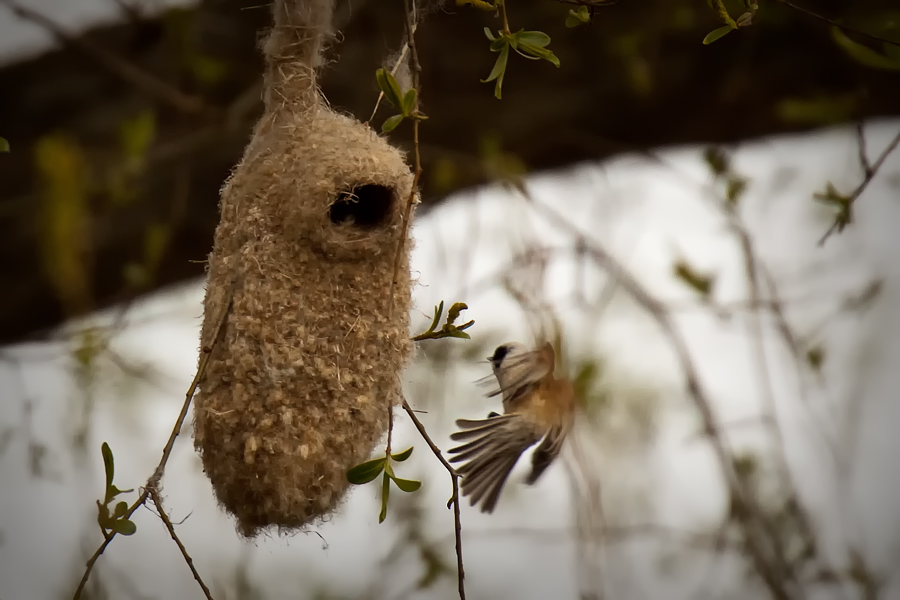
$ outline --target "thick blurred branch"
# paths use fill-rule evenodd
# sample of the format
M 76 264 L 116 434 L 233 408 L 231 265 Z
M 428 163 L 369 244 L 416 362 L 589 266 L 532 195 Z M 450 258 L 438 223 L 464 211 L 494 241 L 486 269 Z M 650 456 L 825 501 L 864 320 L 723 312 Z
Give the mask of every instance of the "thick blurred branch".
M 180 111 L 189 114 L 209 113 L 213 111 L 201 98 L 183 93 L 178 89 L 152 75 L 85 37 L 71 35 L 51 19 L 40 13 L 13 0 L 0 0 L 0 4 L 7 6 L 18 16 L 45 29 L 64 44 L 82 53 L 115 76 L 138 89 Z

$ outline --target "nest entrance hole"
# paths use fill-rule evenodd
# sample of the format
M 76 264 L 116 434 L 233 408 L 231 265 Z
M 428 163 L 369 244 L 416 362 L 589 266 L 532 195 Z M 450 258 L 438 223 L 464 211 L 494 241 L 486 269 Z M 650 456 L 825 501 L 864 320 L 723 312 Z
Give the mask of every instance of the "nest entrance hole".
M 339 224 L 348 222 L 363 229 L 372 229 L 385 223 L 390 215 L 394 196 L 394 190 L 385 186 L 374 184 L 367 184 L 354 187 L 351 191 L 341 192 L 330 208 L 329 216 L 332 223 Z

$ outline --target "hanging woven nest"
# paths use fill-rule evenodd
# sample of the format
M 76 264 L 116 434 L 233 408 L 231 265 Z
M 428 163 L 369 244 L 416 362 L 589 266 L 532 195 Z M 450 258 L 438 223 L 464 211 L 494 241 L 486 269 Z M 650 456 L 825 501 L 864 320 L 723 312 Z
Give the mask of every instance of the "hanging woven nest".
M 394 282 L 395 259 L 413 178 L 402 154 L 368 127 L 327 107 L 316 87 L 316 74 L 324 42 L 330 34 L 331 6 L 326 2 L 287 0 L 274 2 L 274 26 L 264 45 L 267 62 L 264 98 L 265 111 L 241 160 L 222 190 L 219 222 L 209 263 L 201 343 L 213 351 L 194 403 L 195 443 L 219 503 L 236 518 L 240 532 L 250 537 L 269 527 L 297 529 L 332 512 L 347 492 L 346 470 L 367 459 L 387 430 L 389 411 L 401 400 L 399 374 L 410 351 L 408 324 L 410 303 L 409 242 L 405 242 Z M 210 339 L 224 310 L 225 317 L 217 340 Z

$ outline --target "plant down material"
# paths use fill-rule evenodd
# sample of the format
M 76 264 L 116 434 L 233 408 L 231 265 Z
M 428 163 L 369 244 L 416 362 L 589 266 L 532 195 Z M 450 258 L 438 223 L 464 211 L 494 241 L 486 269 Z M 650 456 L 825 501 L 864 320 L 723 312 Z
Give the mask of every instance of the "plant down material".
M 213 348 L 210 364 L 200 383 L 194 410 L 195 443 L 219 503 L 234 516 L 243 535 L 254 536 L 263 528 L 295 529 L 331 514 L 346 493 L 347 469 L 366 460 L 387 429 L 389 410 L 401 400 L 399 374 L 411 349 L 408 327 L 411 287 L 408 262 L 410 242 L 405 243 L 394 283 L 394 262 L 413 177 L 401 153 L 364 124 L 330 110 L 315 87 L 324 43 L 331 34 L 331 2 L 300 0 L 277 0 L 274 5 L 274 26 L 263 46 L 267 62 L 264 91 L 265 111 L 241 160 L 221 192 L 220 219 L 209 261 L 201 345 Z M 229 311 L 218 340 L 210 340 L 217 319 L 224 309 Z M 388 308 L 393 285 L 393 309 Z

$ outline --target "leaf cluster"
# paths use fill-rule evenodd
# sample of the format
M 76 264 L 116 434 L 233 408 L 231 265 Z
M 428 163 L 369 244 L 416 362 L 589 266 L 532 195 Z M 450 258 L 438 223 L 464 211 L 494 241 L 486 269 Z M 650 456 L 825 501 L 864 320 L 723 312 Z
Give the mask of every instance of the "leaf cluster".
M 376 71 L 376 79 L 378 86 L 390 104 L 400 110 L 400 114 L 393 115 L 384 121 L 381 132 L 388 133 L 392 131 L 405 119 L 424 120 L 428 117 L 416 110 L 417 92 L 413 87 L 404 93 L 393 75 L 385 69 L 381 68 Z
M 480 81 L 484 83 L 496 81 L 494 94 L 497 99 L 502 98 L 502 86 L 506 71 L 509 56 L 510 48 L 525 58 L 532 60 L 545 60 L 559 67 L 560 62 L 553 52 L 547 48 L 551 40 L 547 34 L 540 31 L 520 31 L 513 33 L 499 29 L 495 37 L 490 29 L 485 26 L 484 31 L 486 36 L 490 41 L 490 51 L 500 53 L 488 77 Z
M 347 480 L 354 485 L 363 485 L 374 480 L 383 472 L 382 487 L 382 503 L 379 518 L 379 524 L 386 519 L 391 480 L 403 492 L 411 493 L 416 491 L 422 486 L 420 481 L 397 478 L 392 469 L 391 461 L 402 462 L 408 459 L 412 453 L 414 448 L 410 446 L 408 449 L 396 454 L 387 455 L 356 465 L 347 471 Z
M 458 302 L 453 304 L 448 311 L 446 322 L 440 330 L 435 330 L 443 314 L 444 304 L 443 300 L 439 305 L 435 307 L 433 320 L 428 329 L 424 332 L 413 337 L 412 341 L 420 341 L 430 339 L 438 339 L 450 337 L 465 339 L 471 339 L 471 336 L 464 331 L 469 328 L 475 323 L 473 319 L 461 325 L 454 325 L 462 310 L 466 310 L 469 307 L 464 303 Z
M 853 219 L 852 207 L 853 203 L 853 197 L 839 192 L 831 182 L 827 182 L 825 193 L 817 193 L 813 195 L 814 199 L 826 205 L 835 209 L 835 224 L 838 233 L 842 232 L 847 225 L 852 223 Z
M 732 31 L 739 28 L 750 26 L 758 9 L 758 5 L 755 0 L 743 0 L 745 11 L 737 19 L 733 19 L 724 5 L 723 0 L 707 0 L 708 5 L 715 10 L 718 15 L 725 25 L 710 32 L 703 40 L 703 45 L 708 45 L 720 39 Z
M 136 524 L 129 519 L 129 507 L 126 501 L 118 501 L 111 510 L 110 505 L 119 495 L 132 492 L 133 489 L 121 490 L 114 485 L 114 460 L 113 453 L 105 441 L 101 447 L 106 479 L 104 498 L 103 502 L 97 501 L 98 511 L 98 524 L 106 537 L 110 531 L 127 536 L 134 534 L 136 530 Z

